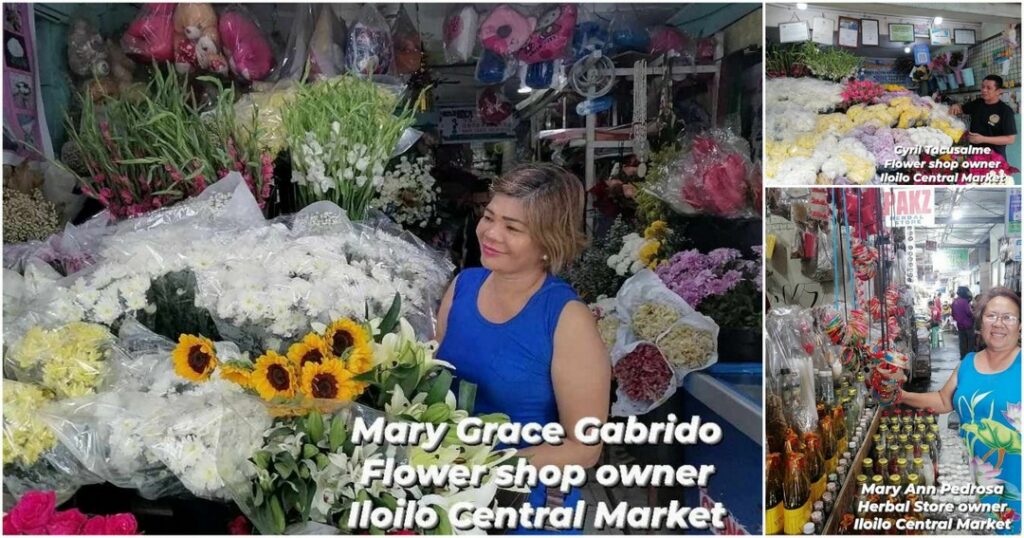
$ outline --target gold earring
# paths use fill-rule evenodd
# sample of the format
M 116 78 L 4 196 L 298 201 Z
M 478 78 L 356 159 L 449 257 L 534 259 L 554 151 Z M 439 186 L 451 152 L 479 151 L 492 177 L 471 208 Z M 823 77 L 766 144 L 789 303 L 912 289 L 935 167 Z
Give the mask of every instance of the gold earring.
M 542 260 L 545 262 L 547 262 L 549 259 L 548 254 L 547 256 L 546 254 L 542 256 Z

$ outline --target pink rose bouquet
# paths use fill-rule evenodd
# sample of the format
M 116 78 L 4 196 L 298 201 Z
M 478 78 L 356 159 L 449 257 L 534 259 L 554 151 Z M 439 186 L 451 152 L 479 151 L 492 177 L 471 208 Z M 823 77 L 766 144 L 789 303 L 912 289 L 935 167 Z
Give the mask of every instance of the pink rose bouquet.
M 31 491 L 26 493 L 3 519 L 3 533 L 7 535 L 132 535 L 139 534 L 135 517 L 129 513 L 90 517 L 75 509 L 56 511 L 56 494 L 52 491 Z

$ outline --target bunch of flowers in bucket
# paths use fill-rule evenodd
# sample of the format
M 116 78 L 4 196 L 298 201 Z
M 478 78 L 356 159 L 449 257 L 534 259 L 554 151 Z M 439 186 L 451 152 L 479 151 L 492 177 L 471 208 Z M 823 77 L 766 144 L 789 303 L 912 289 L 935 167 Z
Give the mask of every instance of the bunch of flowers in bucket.
M 250 133 L 258 130 L 254 118 L 237 118 L 233 107 L 234 93 L 231 88 L 221 88 L 218 79 L 199 77 L 204 81 L 217 85 L 220 91 L 210 111 L 202 111 L 190 93 L 188 82 L 171 70 L 165 75 L 160 69 L 156 71 L 145 95 L 138 97 L 126 95 L 105 97 L 98 107 L 91 99 L 83 98 L 82 118 L 78 126 L 68 119 L 68 135 L 77 147 L 89 171 L 89 176 L 81 178 L 83 193 L 100 201 L 117 220 L 137 216 L 195 195 L 231 172 L 239 172 L 260 206 L 264 207 L 273 186 L 273 155 L 257 146 L 257 136 L 240 139 L 235 135 L 238 123 L 251 122 Z

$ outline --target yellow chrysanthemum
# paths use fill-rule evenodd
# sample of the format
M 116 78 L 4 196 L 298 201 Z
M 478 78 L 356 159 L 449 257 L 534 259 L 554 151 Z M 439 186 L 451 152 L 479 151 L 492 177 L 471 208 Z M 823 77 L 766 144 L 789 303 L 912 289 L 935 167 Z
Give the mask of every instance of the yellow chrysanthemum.
M 295 396 L 297 380 L 293 364 L 288 358 L 272 351 L 268 351 L 257 359 L 254 370 L 250 375 L 250 387 L 257 391 L 260 397 L 268 401 L 278 397 L 291 398 Z
M 646 267 L 653 269 L 658 265 L 658 256 L 661 246 L 661 241 L 653 240 L 651 241 L 647 241 L 641 248 L 639 252 L 639 259 Z
M 297 371 L 302 371 L 303 367 L 308 363 L 321 363 L 330 357 L 327 347 L 326 341 L 320 336 L 311 332 L 305 336 L 302 341 L 292 344 L 287 353 L 288 358 L 293 362 Z
M 373 365 L 373 353 L 372 346 L 368 344 L 356 348 L 349 354 L 348 358 L 345 362 L 345 367 L 356 375 L 359 375 L 369 371 Z
M 307 363 L 302 370 L 302 377 L 301 388 L 302 394 L 309 398 L 330 400 L 349 401 L 353 400 L 361 394 L 366 385 L 352 380 L 355 374 L 345 368 L 336 360 L 328 360 L 321 363 Z
M 333 322 L 327 329 L 324 338 L 329 356 L 336 359 L 347 360 L 349 356 L 365 349 L 372 358 L 372 349 L 369 334 L 363 326 L 347 318 Z
M 222 379 L 236 384 L 246 388 L 250 387 L 251 383 L 251 377 L 252 371 L 246 368 L 228 364 L 221 364 L 218 369 L 218 371 Z
M 196 382 L 203 382 L 208 379 L 218 364 L 213 342 L 206 338 L 182 333 L 179 338 L 179 342 L 172 354 L 175 371 L 180 377 Z
M 656 220 L 647 227 L 644 232 L 644 238 L 649 240 L 652 239 L 664 239 L 671 231 L 668 227 L 666 222 L 661 220 Z

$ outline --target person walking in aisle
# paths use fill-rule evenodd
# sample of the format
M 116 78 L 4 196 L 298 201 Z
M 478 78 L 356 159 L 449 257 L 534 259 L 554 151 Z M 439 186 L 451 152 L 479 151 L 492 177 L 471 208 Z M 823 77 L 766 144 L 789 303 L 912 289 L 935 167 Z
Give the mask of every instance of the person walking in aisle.
M 972 295 L 966 286 L 961 286 L 956 290 L 957 298 L 953 301 L 952 308 L 952 315 L 956 323 L 958 332 L 960 355 L 962 361 L 967 355 L 975 349 L 974 322 L 971 305 Z

